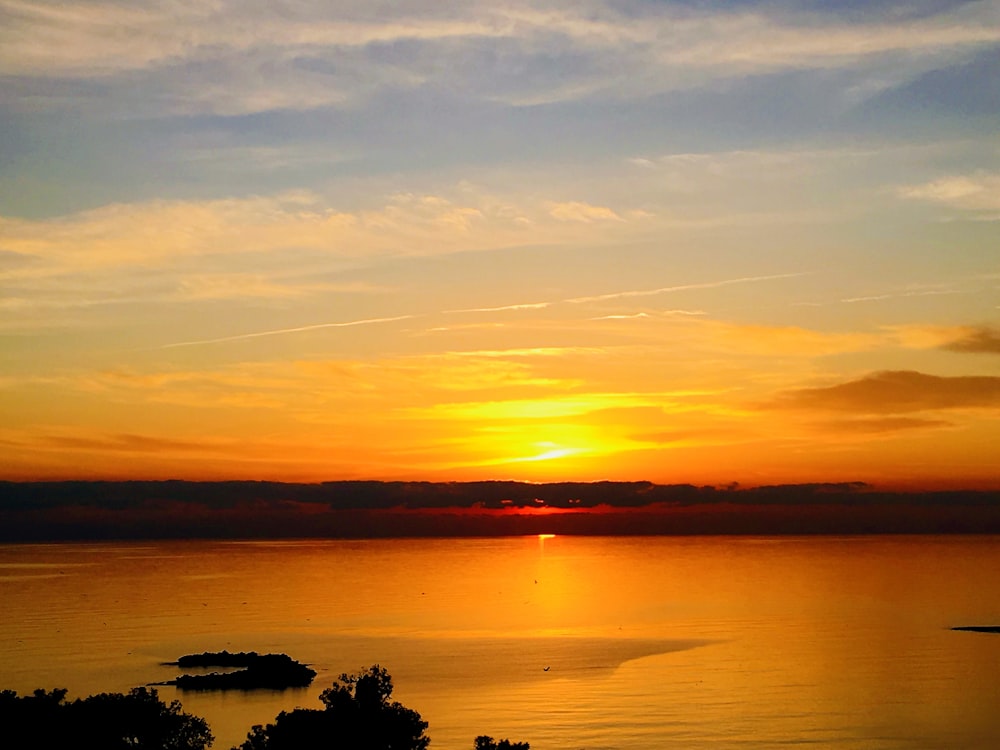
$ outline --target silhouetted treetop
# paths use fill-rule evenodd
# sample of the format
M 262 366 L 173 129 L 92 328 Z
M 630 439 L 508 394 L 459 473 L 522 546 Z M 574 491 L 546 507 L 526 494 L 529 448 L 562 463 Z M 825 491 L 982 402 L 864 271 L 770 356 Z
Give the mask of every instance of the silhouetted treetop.
M 375 711 L 385 707 L 391 695 L 393 688 L 391 677 L 384 668 L 374 665 L 366 671 L 353 675 L 342 673 L 332 686 L 321 693 L 320 700 L 329 710 L 337 710 L 349 705 L 356 705 L 360 710 Z
M 2 747 L 6 750 L 66 750 L 77 747 L 99 750 L 206 750 L 214 739 L 205 720 L 183 712 L 178 700 L 165 705 L 154 689 L 139 687 L 126 694 L 104 693 L 66 703 L 67 689 L 37 690 L 24 698 L 12 690 L 0 690 L 0 719 L 5 729 Z M 357 674 L 344 674 L 319 696 L 324 709 L 296 709 L 279 713 L 273 724 L 254 726 L 237 750 L 427 750 L 430 740 L 425 734 L 427 724 L 417 712 L 391 699 L 393 687 L 388 671 L 376 664 Z M 530 750 L 529 744 L 482 735 L 475 738 L 473 750 Z M 238 660 L 247 654 L 229 655 Z M 207 655 L 194 655 L 195 661 Z
M 340 748 L 347 750 L 426 750 L 430 740 L 424 733 L 428 725 L 418 713 L 391 699 L 393 686 L 389 673 L 377 664 L 355 675 L 344 674 L 319 696 L 325 709 L 297 709 L 279 714 L 273 724 L 254 726 L 239 750 L 328 750 Z
M 0 692 L 0 719 L 5 729 L 4 747 L 13 750 L 64 750 L 76 747 L 98 748 L 102 750 L 203 750 L 211 744 L 213 737 L 205 720 L 183 712 L 179 701 L 163 704 L 155 690 L 139 687 L 126 694 L 104 693 L 68 703 L 64 702 L 66 689 L 36 690 L 32 696 L 20 697 L 14 692 L 7 690 Z

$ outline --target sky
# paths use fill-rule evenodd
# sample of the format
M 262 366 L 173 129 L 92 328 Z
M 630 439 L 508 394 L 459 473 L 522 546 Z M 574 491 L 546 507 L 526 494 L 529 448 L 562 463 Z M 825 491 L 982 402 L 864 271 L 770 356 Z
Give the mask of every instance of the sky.
M 594 0 L 494 3 L 178 0 L 0 1 L 0 479 L 577 480 L 621 479 L 695 484 L 866 481 L 882 487 L 1000 487 L 1000 2 L 890 2 Z

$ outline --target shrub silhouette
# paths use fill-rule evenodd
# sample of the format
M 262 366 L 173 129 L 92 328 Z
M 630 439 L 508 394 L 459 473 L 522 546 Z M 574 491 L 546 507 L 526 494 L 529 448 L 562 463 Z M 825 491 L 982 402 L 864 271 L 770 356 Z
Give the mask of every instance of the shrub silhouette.
M 353 675 L 344 674 L 319 696 L 325 709 L 297 709 L 279 714 L 273 724 L 254 726 L 239 750 L 328 750 L 339 748 L 354 750 L 426 750 L 430 740 L 424 734 L 427 724 L 416 711 L 390 700 L 393 687 L 390 674 L 383 668 L 376 664 L 366 671 Z
M 19 697 L 16 692 L 7 690 L 0 692 L 0 718 L 8 738 L 19 738 L 4 746 L 13 750 L 64 750 L 70 747 L 84 746 L 112 750 L 203 750 L 211 744 L 213 737 L 204 719 L 182 712 L 180 702 L 174 701 L 168 705 L 159 699 L 156 690 L 139 687 L 126 694 L 104 693 L 68 703 L 64 702 L 66 689 L 56 689 L 49 692 L 37 689 L 31 696 Z
M 12 690 L 0 690 L 0 722 L 5 728 L 4 750 L 63 750 L 74 747 L 90 747 L 102 750 L 206 750 L 214 739 L 205 720 L 182 711 L 179 700 L 165 705 L 154 689 L 138 687 L 126 694 L 104 693 L 67 703 L 65 689 L 35 690 L 32 695 L 22 697 Z M 254 726 L 237 750 L 427 750 L 430 740 L 425 734 L 427 724 L 417 712 L 391 700 L 393 685 L 389 673 L 377 664 L 355 675 L 344 674 L 319 696 L 324 709 L 297 709 L 279 714 L 273 724 Z M 475 738 L 474 750 L 531 750 L 528 743 L 514 743 L 484 735 Z
M 529 743 L 523 742 L 512 743 L 507 739 L 503 739 L 498 741 L 489 736 L 482 735 L 475 738 L 474 750 L 530 750 Z

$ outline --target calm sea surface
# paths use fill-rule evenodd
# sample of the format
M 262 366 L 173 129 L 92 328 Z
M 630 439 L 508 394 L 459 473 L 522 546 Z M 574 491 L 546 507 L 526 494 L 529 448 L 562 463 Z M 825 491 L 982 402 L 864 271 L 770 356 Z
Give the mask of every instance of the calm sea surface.
M 71 698 L 171 679 L 178 669 L 161 665 L 186 653 L 225 649 L 287 653 L 319 670 L 312 688 L 288 692 L 180 693 L 171 687 L 159 687 L 161 698 L 180 698 L 185 709 L 208 719 L 223 750 L 241 742 L 252 724 L 270 722 L 281 709 L 319 706 L 317 695 L 341 673 L 380 663 L 394 676 L 395 697 L 427 720 L 433 749 L 470 750 L 478 733 L 531 742 L 533 750 L 777 748 L 813 744 L 828 748 L 991 749 L 1000 748 L 1000 635 L 950 631 L 955 625 L 1000 624 L 1000 537 L 728 538 L 588 538 L 559 536 L 480 539 L 281 542 L 179 542 L 114 544 L 0 545 L 0 689 L 69 688 Z

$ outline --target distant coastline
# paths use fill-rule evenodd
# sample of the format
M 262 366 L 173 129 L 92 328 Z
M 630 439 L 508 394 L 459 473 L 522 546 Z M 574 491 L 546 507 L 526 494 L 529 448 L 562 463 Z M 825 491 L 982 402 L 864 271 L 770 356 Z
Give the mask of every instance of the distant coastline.
M 177 538 L 360 538 L 511 535 L 548 533 L 594 535 L 745 534 L 1000 533 L 1000 491 L 967 490 L 914 492 L 882 492 L 862 483 L 800 484 L 743 488 L 625 482 L 561 483 L 537 484 L 507 481 L 455 483 L 350 481 L 304 484 L 245 481 L 201 482 L 171 481 L 132 481 L 0 482 L 0 542 Z
M 1000 633 L 1000 626 L 960 626 L 951 628 L 954 631 L 961 631 L 983 633 Z

